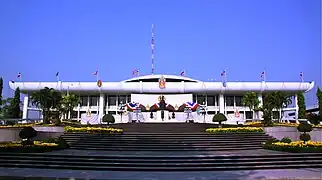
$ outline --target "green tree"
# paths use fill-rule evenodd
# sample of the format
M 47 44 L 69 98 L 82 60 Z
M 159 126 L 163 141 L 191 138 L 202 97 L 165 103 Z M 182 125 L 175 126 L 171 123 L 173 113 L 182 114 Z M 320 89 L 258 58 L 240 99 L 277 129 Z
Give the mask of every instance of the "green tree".
M 115 119 L 113 115 L 111 114 L 105 114 L 102 119 L 102 121 L 108 123 L 106 124 L 115 123 Z
M 276 103 L 275 101 L 276 97 L 274 92 L 267 92 L 269 93 L 265 93 L 263 97 L 263 105 L 260 109 L 263 113 L 264 124 L 265 126 L 269 126 L 272 125 L 272 112 L 275 107 L 276 109 Z
M 2 105 L 2 102 L 3 98 L 2 100 L 3 96 L 2 98 L 3 86 L 3 79 L 4 78 L 0 77 L 0 110 Z
M 259 106 L 260 102 L 258 98 L 256 93 L 254 92 L 248 92 L 244 95 L 243 99 L 243 103 L 246 107 L 247 105 L 251 111 L 257 112 L 257 117 L 259 120 L 258 114 Z
M 20 107 L 21 103 L 20 96 L 20 89 L 18 88 L 16 88 L 15 93 L 13 98 L 8 98 L 7 100 L 9 103 L 8 107 L 7 105 L 7 110 L 6 114 L 8 115 L 5 115 L 9 118 L 21 118 L 21 111 Z
M 68 113 L 69 114 L 73 113 L 73 109 L 78 106 L 78 105 L 81 101 L 79 97 L 74 94 L 66 94 L 68 95 L 63 95 L 61 99 L 60 106 L 60 108 L 59 109 L 62 115 L 66 114 L 68 117 Z
M 39 90 L 41 91 L 33 92 L 32 94 L 30 99 L 31 99 L 32 104 L 36 106 L 42 110 L 43 119 L 43 123 L 46 124 L 47 124 L 51 121 L 49 120 L 50 116 L 50 111 L 59 107 L 60 105 L 61 97 L 61 93 L 57 91 L 56 91 L 52 88 L 44 87 L 46 88 Z
M 221 127 L 222 122 L 227 121 L 227 117 L 222 113 L 217 113 L 219 114 L 214 115 L 212 121 L 214 122 L 218 122 L 219 123 L 219 127 Z
M 316 93 L 318 100 L 319 112 L 320 118 L 322 115 L 322 93 L 319 87 L 318 86 L 317 93 Z
M 303 92 L 299 91 L 297 94 L 298 100 L 297 104 L 299 108 L 298 115 L 298 119 L 305 119 L 306 117 L 306 109 L 305 98 Z
M 288 93 L 280 91 L 275 91 L 277 92 L 273 92 L 273 98 L 275 98 L 274 102 L 273 100 L 274 108 L 274 109 L 283 110 L 281 109 L 285 108 L 292 103 L 292 98 L 291 100 L 292 95 Z M 280 114 L 280 116 L 279 120 L 281 120 L 282 116 L 282 114 Z

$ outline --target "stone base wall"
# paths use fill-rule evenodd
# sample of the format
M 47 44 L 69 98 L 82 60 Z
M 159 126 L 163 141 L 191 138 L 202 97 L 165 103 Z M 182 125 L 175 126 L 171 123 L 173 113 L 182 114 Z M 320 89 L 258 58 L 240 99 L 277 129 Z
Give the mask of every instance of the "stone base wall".
M 288 137 L 294 141 L 300 140 L 299 137 L 301 133 L 299 132 L 298 131 L 296 127 L 265 127 L 264 129 L 265 133 L 269 134 L 269 135 L 274 137 L 280 140 L 285 137 Z M 322 141 L 322 129 L 320 128 L 312 128 L 314 129 L 310 132 L 309 132 L 312 141 Z

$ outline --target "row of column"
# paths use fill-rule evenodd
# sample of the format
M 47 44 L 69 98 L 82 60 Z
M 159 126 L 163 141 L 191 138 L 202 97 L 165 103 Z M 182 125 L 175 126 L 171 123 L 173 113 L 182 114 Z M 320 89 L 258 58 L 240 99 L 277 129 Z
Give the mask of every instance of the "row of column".
M 106 94 L 100 94 L 99 101 L 99 107 L 98 111 L 99 115 L 99 119 L 101 119 L 103 117 L 104 113 L 105 95 Z M 23 102 L 23 113 L 22 117 L 23 119 L 27 119 L 28 117 L 28 112 L 29 96 L 27 95 L 25 95 Z M 224 94 L 219 94 L 219 111 L 220 113 L 224 113 L 225 108 L 224 101 Z M 296 108 L 295 116 L 297 119 L 298 115 L 298 104 L 297 106 L 298 99 L 296 94 L 295 97 L 295 103 L 294 101 Z M 260 101 L 260 105 L 258 106 L 262 106 L 263 99 L 261 94 L 258 95 L 258 100 Z M 254 117 L 257 118 L 262 117 L 262 112 L 259 112 L 258 117 Z M 78 105 L 78 115 L 80 110 L 80 108 Z

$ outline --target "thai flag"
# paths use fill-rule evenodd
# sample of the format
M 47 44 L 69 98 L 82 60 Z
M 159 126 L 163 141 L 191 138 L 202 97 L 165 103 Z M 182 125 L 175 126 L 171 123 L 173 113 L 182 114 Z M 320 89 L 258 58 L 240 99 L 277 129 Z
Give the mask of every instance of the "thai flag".
M 98 75 L 98 70 L 92 73 L 94 74 L 92 75 L 96 75 L 94 76 Z
M 20 72 L 17 74 L 17 78 L 21 78 L 21 73 Z
M 185 71 L 182 71 L 180 74 L 180 76 L 185 76 Z
M 139 74 L 139 70 L 135 69 L 132 71 L 132 76 L 138 76 Z
M 221 76 L 224 76 L 226 73 L 225 69 L 223 72 L 222 70 Z
M 138 108 L 139 106 L 140 108 L 140 103 L 130 103 L 132 102 L 126 104 L 127 108 L 132 109 L 130 110 L 134 110 Z
M 191 110 L 196 110 L 199 106 L 199 104 L 195 102 L 187 102 L 186 101 L 185 106 L 191 108 Z

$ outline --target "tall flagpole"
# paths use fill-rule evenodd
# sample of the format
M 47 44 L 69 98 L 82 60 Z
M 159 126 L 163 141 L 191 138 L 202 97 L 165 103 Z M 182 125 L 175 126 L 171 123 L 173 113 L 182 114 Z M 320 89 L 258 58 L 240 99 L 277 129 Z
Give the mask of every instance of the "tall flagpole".
M 152 53 L 151 57 L 152 65 L 152 76 L 154 73 L 154 45 L 155 47 L 154 40 L 154 24 L 152 24 L 152 31 L 151 29 L 152 33 L 151 46 Z

